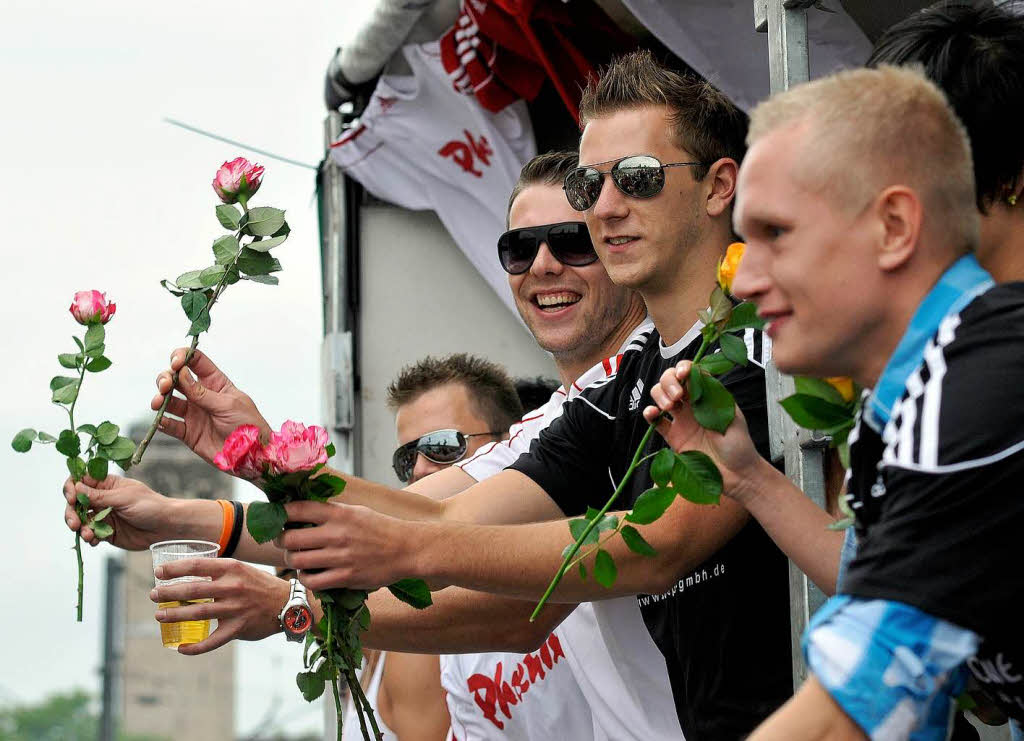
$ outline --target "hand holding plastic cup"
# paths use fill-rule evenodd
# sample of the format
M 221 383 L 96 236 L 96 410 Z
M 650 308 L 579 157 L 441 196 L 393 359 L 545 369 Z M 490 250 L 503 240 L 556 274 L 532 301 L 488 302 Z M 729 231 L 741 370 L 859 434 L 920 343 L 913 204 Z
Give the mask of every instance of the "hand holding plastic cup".
M 204 541 L 177 540 L 154 543 L 150 546 L 154 570 L 161 565 L 177 560 L 197 558 L 216 558 L 219 551 L 218 544 Z M 210 619 L 170 623 L 160 623 L 162 642 L 165 647 L 176 650 L 179 645 L 197 643 L 207 638 L 210 633 Z M 154 574 L 156 586 L 182 582 L 210 580 L 210 577 L 186 576 L 165 580 L 157 579 Z M 159 603 L 158 608 L 178 607 L 211 600 L 191 600 Z

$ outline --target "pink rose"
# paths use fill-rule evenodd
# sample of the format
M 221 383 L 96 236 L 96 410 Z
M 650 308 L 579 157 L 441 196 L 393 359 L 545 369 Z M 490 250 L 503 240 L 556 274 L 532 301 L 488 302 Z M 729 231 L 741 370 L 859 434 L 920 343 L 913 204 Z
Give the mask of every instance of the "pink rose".
M 260 428 L 255 425 L 241 425 L 232 432 L 225 441 L 221 451 L 214 456 L 214 464 L 220 469 L 249 480 L 259 479 L 263 475 L 266 461 L 263 448 L 260 442 Z
M 272 433 L 271 438 L 264 451 L 273 472 L 281 474 L 312 470 L 318 466 L 326 463 L 328 457 L 326 452 L 327 432 L 325 428 L 318 426 L 307 427 L 302 424 L 288 420 L 284 423 L 280 432 Z
M 107 300 L 105 294 L 95 290 L 76 292 L 69 310 L 77 322 L 83 325 L 96 324 L 106 324 L 114 314 L 116 310 L 116 304 Z
M 226 162 L 219 168 L 213 181 L 212 185 L 219 198 L 226 204 L 232 204 L 241 199 L 244 203 L 259 189 L 264 171 L 264 167 L 251 163 L 241 156 L 229 162 Z

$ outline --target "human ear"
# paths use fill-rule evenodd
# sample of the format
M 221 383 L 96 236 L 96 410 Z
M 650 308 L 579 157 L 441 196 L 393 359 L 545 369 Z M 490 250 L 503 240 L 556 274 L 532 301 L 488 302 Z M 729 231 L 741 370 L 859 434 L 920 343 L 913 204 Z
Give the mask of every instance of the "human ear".
M 714 217 L 719 216 L 726 212 L 732 203 L 736 192 L 738 169 L 737 163 L 732 158 L 721 158 L 710 166 L 704 181 L 709 187 L 706 206 L 708 215 Z
M 880 193 L 872 206 L 881 235 L 877 248 L 878 265 L 881 270 L 887 272 L 895 270 L 905 265 L 917 250 L 921 231 L 923 212 L 921 201 L 916 192 L 906 186 L 891 186 Z

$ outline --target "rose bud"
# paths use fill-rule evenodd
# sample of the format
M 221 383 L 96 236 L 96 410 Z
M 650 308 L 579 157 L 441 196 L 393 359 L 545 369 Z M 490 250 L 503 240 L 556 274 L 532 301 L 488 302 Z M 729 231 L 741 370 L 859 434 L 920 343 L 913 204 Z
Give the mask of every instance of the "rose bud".
M 264 171 L 264 167 L 251 163 L 241 156 L 229 162 L 225 162 L 218 170 L 212 184 L 213 188 L 221 200 L 228 205 L 240 200 L 244 203 L 259 189 Z
M 96 324 L 106 324 L 114 314 L 116 310 L 116 304 L 107 300 L 105 294 L 95 290 L 76 292 L 69 310 L 77 322 L 83 325 Z
M 855 395 L 855 391 L 854 384 L 851 378 L 847 377 L 829 377 L 824 379 L 828 383 L 837 390 L 845 402 L 849 402 L 853 400 Z
M 280 432 L 274 432 L 264 450 L 268 462 L 272 471 L 278 475 L 305 471 L 310 471 L 327 462 L 326 446 L 328 441 L 326 428 L 314 425 L 307 427 L 302 424 L 289 420 L 283 424 Z
M 240 425 L 226 438 L 221 451 L 214 456 L 214 464 L 223 471 L 239 476 L 248 480 L 254 480 L 260 478 L 263 474 L 265 466 L 265 458 L 262 446 L 260 442 L 260 428 L 254 425 Z
M 719 286 L 727 293 L 731 293 L 731 287 L 736 274 L 745 249 L 745 244 L 738 242 L 730 244 L 727 249 L 725 257 L 719 261 L 716 270 L 716 276 Z

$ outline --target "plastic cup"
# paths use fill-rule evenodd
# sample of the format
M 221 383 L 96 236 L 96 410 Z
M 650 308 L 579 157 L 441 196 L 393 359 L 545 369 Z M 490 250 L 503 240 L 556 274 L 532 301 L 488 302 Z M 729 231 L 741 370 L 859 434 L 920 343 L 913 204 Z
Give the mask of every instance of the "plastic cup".
M 219 551 L 219 544 L 203 541 L 175 540 L 155 543 L 150 546 L 154 570 L 159 566 L 178 560 L 197 558 L 216 558 Z M 169 623 L 160 623 L 161 636 L 164 647 L 174 649 L 180 645 L 200 642 L 210 635 L 210 619 Z M 209 581 L 210 577 L 186 576 L 165 580 L 159 579 L 154 576 L 156 586 L 193 581 Z M 199 600 L 175 601 L 159 603 L 160 608 L 178 607 L 212 600 Z

